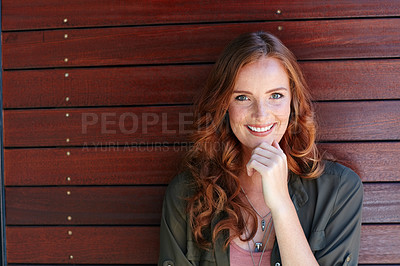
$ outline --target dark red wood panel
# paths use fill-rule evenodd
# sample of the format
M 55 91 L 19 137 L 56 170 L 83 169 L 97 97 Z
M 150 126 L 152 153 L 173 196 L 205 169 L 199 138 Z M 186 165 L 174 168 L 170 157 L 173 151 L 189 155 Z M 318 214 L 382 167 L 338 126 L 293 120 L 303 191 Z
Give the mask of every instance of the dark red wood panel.
M 314 100 L 347 100 L 362 99 L 366 100 L 373 99 L 400 99 L 400 60 L 394 59 L 395 60 L 388 59 L 384 60 L 357 60 L 335 61 L 312 61 L 300 62 Z
M 115 187 L 8 187 L 5 189 L 6 201 L 6 221 L 7 225 L 55 225 L 59 224 L 66 225 L 98 225 L 102 224 L 109 225 L 116 225 L 120 224 L 131 225 L 140 225 L 159 224 L 161 216 L 162 203 L 165 191 L 165 186 L 149 187 L 139 187 L 117 186 Z
M 66 146 L 73 145 L 93 146 L 124 145 L 141 145 L 156 144 L 161 145 L 182 142 L 186 143 L 191 132 L 190 126 L 193 116 L 189 106 L 171 106 L 167 107 L 155 107 L 79 109 L 39 110 L 10 110 L 4 111 L 4 147 Z M 317 104 L 317 112 L 320 125 L 320 141 L 379 140 L 395 140 L 400 138 L 400 105 L 398 101 L 381 101 L 361 102 L 322 102 Z
M 179 0 L 169 1 L 146 0 L 121 2 L 109 0 L 97 1 L 95 8 L 90 0 L 72 0 L 67 3 L 61 0 L 43 1 L 4 0 L 2 4 L 3 30 L 15 30 L 28 29 L 101 26 L 174 23 L 200 22 L 265 20 L 311 18 L 345 17 L 390 16 L 397 16 L 400 12 L 400 5 L 395 1 L 352 0 L 338 1 L 314 1 L 310 0 L 300 1 L 282 1 L 274 0 L 266 2 L 261 0 L 245 1 L 238 2 L 233 0 L 203 2 L 198 0 L 194 1 Z M 66 17 L 68 22 L 63 22 Z
M 364 184 L 364 196 L 362 216 L 362 221 L 365 223 L 400 223 L 400 183 L 388 183 L 386 184 L 382 183 L 380 184 Z
M 167 184 L 178 171 L 183 157 L 190 146 L 176 146 L 110 146 L 58 148 L 20 149 L 5 149 L 4 154 L 4 164 L 5 174 L 4 181 L 6 186 L 78 185 L 119 185 L 142 184 Z M 357 172 L 364 182 L 387 182 L 400 181 L 400 158 L 398 154 L 400 147 L 400 142 L 373 143 L 325 143 L 318 145 L 324 150 L 335 156 L 338 161 L 348 166 Z M 66 155 L 69 150 L 70 156 Z
M 97 227 L 68 227 L 58 226 L 56 227 L 6 227 L 7 243 L 7 259 L 8 263 L 46 263 L 55 264 L 59 263 L 78 264 L 137 264 L 157 263 L 159 248 L 159 227 L 109 227 L 105 226 Z M 70 230 L 73 235 L 68 235 Z
M 129 67 L 109 68 L 74 69 L 25 70 L 21 71 L 4 71 L 3 76 L 3 108 L 38 107 L 56 107 L 89 106 L 125 105 L 168 104 L 192 103 L 194 95 L 204 83 L 210 69 L 209 65 L 201 66 L 186 65 L 182 66 Z
M 30 147 L 35 146 L 62 146 L 67 145 L 102 146 L 119 145 L 123 146 L 136 145 L 163 145 L 169 143 L 181 142 L 186 141 L 187 135 L 191 132 L 190 127 L 193 117 L 189 106 L 172 106 L 168 107 L 140 107 L 80 109 L 32 110 L 12 110 L 4 112 L 4 146 Z
M 357 142 L 355 143 L 323 143 L 319 144 L 320 149 L 326 152 L 332 156 L 341 163 L 349 167 L 359 174 L 363 181 L 364 182 L 391 182 L 400 181 L 400 158 L 399 154 L 400 148 L 400 142 L 371 142 L 361 143 Z
M 165 190 L 165 186 L 149 187 L 118 187 L 6 187 L 6 225 L 116 225 L 120 224 L 131 225 L 142 225 L 151 224 L 156 225 L 160 223 L 162 202 Z M 363 223 L 400 223 L 400 196 L 398 192 L 400 188 L 400 183 L 366 184 L 364 186 Z
M 89 66 L 180 63 L 199 62 L 210 62 L 214 61 L 225 45 L 241 33 L 262 30 L 274 33 L 296 54 L 299 59 L 328 59 L 396 57 L 400 56 L 400 36 L 397 31 L 400 26 L 400 20 L 393 18 L 386 19 L 330 20 L 251 23 L 191 25 L 180 25 L 148 27 L 129 27 L 89 29 L 13 32 L 3 33 L 3 69 L 18 69 L 44 67 Z
M 359 263 L 366 263 L 387 264 L 394 263 L 398 264 L 400 261 L 400 253 L 398 248 L 400 245 L 400 225 L 363 225 L 361 232 L 361 239 L 360 250 Z
M 116 264 L 121 263 L 157 263 L 159 244 L 158 236 L 160 230 L 156 227 L 32 227 L 7 227 L 7 257 L 9 263 L 106 263 Z M 400 255 L 397 248 L 400 244 L 400 225 L 364 225 L 362 229 L 361 244 L 359 262 L 364 264 L 373 263 L 382 264 L 399 263 Z M 73 231 L 70 237 L 67 231 Z M 72 254 L 73 259 L 69 259 Z
M 400 137 L 400 101 L 360 101 L 358 102 L 321 102 L 317 104 L 316 113 L 318 117 L 319 125 L 319 133 L 321 141 L 337 141 L 360 140 L 398 140 Z
M 211 65 L 185 65 L 181 66 L 168 66 L 93 68 L 29 70 L 7 71 L 3 72 L 3 108 L 95 106 L 125 105 L 168 104 L 192 103 L 196 93 L 203 85 L 210 70 Z M 357 60 L 335 61 L 311 61 L 301 62 L 314 100 L 342 100 L 365 99 L 400 99 L 399 81 L 400 60 L 396 59 L 388 60 Z
M 141 184 L 166 184 L 177 174 L 184 154 L 190 146 L 118 146 L 102 145 L 93 147 L 45 149 L 6 149 L 4 152 L 4 182 L 6 186 L 25 186 L 62 185 L 118 185 Z M 70 152 L 69 157 L 66 152 Z

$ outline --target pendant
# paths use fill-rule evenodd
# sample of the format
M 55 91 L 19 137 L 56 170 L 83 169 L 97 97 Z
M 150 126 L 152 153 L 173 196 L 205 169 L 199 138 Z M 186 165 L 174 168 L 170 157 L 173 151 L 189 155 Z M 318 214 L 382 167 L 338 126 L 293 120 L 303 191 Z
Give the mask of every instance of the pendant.
M 263 244 L 260 242 L 256 242 L 255 245 L 255 252 L 261 252 L 261 249 Z
M 266 230 L 265 229 L 265 221 L 266 220 L 262 219 L 261 224 L 262 231 Z

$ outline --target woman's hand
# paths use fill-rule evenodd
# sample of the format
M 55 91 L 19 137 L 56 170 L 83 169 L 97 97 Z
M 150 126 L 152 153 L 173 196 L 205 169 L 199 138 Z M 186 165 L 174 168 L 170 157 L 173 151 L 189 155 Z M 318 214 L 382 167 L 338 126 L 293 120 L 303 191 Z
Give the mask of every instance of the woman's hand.
M 267 205 L 272 211 L 277 208 L 282 207 L 282 203 L 290 201 L 287 182 L 288 182 L 288 172 L 287 159 L 285 154 L 276 141 L 274 140 L 272 144 L 262 143 L 257 147 L 253 151 L 250 159 L 246 166 L 247 168 L 247 174 L 250 176 L 257 174 L 261 175 L 264 199 Z

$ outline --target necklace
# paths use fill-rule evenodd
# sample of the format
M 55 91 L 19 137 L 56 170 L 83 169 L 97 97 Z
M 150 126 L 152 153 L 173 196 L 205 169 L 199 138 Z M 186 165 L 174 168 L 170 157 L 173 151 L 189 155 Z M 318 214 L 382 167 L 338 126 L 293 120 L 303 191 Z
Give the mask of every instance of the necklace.
M 269 222 L 268 221 L 268 225 L 267 229 L 264 234 L 263 239 L 264 240 L 266 233 L 270 227 L 270 230 L 266 241 L 259 260 L 258 265 L 259 266 L 261 265 L 262 259 L 265 252 L 266 248 L 268 242 L 272 231 L 273 225 L 271 222 L 272 220 L 271 218 Z M 256 266 L 256 264 L 254 260 L 253 252 L 250 246 L 249 242 L 247 242 L 248 244 L 253 265 L 254 266 Z M 247 231 L 247 227 L 246 230 L 248 234 L 249 232 Z M 271 227 L 269 226 L 271 225 Z M 253 241 L 254 243 L 254 240 Z
M 256 210 L 251 202 L 248 197 L 243 188 L 241 186 L 241 189 L 247 200 L 252 208 L 261 219 L 261 228 L 263 232 L 265 229 L 265 224 L 266 226 L 265 219 L 265 218 L 269 216 L 271 213 L 272 212 L 268 212 L 265 216 L 260 215 L 257 210 Z
M 261 216 L 255 208 L 249 199 L 243 188 L 241 186 L 241 189 L 247 200 L 252 208 L 261 219 L 261 228 L 264 233 L 263 237 L 261 242 L 255 242 L 253 238 L 252 240 L 253 242 L 255 247 L 254 252 L 261 252 L 261 248 L 263 247 L 266 234 L 269 229 L 269 233 L 264 247 L 262 251 L 263 252 L 261 256 L 260 261 L 261 263 L 262 257 L 263 255 L 268 242 L 271 234 L 273 225 L 272 224 L 272 219 L 270 216 L 268 223 L 266 230 L 265 229 L 265 218 L 271 215 L 271 212 L 268 212 L 265 216 Z M 253 252 L 250 246 L 249 241 L 248 243 L 249 247 L 254 266 L 255 266 L 252 252 Z M 246 230 L 247 232 L 247 227 Z

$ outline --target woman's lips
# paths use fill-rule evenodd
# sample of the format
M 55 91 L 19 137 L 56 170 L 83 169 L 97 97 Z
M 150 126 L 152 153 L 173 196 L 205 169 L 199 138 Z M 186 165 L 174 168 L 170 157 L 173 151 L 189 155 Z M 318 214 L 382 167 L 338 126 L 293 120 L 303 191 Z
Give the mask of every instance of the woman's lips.
M 272 129 L 275 127 L 276 123 L 271 124 L 266 126 L 262 125 L 260 126 L 261 125 L 254 126 L 256 125 L 248 125 L 246 126 L 250 133 L 257 136 L 265 136 L 272 132 Z

